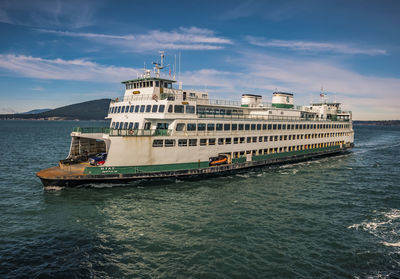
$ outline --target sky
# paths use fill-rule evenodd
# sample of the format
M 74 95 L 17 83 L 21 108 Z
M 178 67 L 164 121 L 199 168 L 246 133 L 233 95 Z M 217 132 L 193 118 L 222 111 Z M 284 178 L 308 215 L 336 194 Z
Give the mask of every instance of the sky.
M 163 74 L 168 77 L 170 70 L 186 89 L 194 88 L 209 91 L 210 98 L 240 100 L 241 94 L 261 94 L 265 102 L 270 102 L 274 91 L 293 92 L 296 105 L 307 105 L 320 100 L 321 89 L 328 100 L 342 103 L 344 109 L 352 111 L 354 120 L 400 120 L 400 0 L 343 0 L 221 1 L 178 1 L 34 0 L 0 0 L 0 113 L 26 112 L 32 109 L 53 108 L 95 99 L 121 97 L 124 92 L 122 81 L 136 78 L 145 68 L 152 69 L 152 62 L 160 60 L 159 51 L 165 51 L 165 62 L 169 65 Z

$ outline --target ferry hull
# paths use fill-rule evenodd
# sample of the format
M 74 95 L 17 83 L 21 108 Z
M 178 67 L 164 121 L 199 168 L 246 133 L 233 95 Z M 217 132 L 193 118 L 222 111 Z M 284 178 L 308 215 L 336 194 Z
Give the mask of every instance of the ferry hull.
M 88 175 L 51 176 L 45 176 L 41 175 L 42 171 L 37 173 L 37 175 L 41 180 L 45 188 L 46 187 L 52 186 L 67 187 L 74 187 L 83 185 L 102 184 L 123 184 L 140 180 L 163 179 L 175 177 L 196 177 L 196 178 L 221 174 L 234 171 L 234 172 L 251 168 L 260 167 L 271 165 L 292 163 L 309 160 L 315 158 L 338 155 L 350 152 L 352 146 L 333 150 L 321 151 L 319 152 L 292 156 L 240 163 L 223 165 L 204 168 L 169 171 L 146 172 L 131 174 L 110 174 Z

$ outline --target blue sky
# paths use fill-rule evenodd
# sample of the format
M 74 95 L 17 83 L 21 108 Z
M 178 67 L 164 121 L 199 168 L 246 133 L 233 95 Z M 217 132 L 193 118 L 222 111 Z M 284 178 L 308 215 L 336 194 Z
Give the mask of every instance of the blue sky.
M 0 113 L 21 112 L 39 108 L 52 108 L 88 100 L 121 96 L 124 90 L 121 81 L 134 78 L 143 71 L 144 63 L 150 69 L 152 62 L 159 59 L 158 50 L 165 50 L 167 63 L 173 65 L 175 56 L 182 53 L 180 78 L 185 88 L 206 89 L 215 99 L 239 99 L 242 93 L 262 94 L 265 101 L 270 101 L 273 90 L 294 92 L 296 105 L 306 105 L 311 101 L 318 101 L 322 86 L 330 100 L 342 102 L 345 108 L 353 111 L 353 119 L 370 120 L 381 119 L 385 120 L 400 119 L 400 1 L 369 1 L 365 0 L 337 1 L 310 0 L 305 1 L 114 1 L 0 0 Z

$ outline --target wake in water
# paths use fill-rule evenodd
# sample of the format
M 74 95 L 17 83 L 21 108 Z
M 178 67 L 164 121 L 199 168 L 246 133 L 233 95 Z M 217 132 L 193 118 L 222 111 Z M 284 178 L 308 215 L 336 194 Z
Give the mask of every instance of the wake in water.
M 381 243 L 386 246 L 396 247 L 400 247 L 400 209 L 392 209 L 390 211 L 384 212 L 380 214 L 371 221 L 368 221 L 348 226 L 348 229 L 354 229 L 358 230 L 360 229 L 369 233 L 380 239 Z

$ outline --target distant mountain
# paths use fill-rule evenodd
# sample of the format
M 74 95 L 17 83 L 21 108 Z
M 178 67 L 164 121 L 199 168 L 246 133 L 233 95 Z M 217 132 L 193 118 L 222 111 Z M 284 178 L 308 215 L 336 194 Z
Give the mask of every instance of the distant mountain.
M 46 112 L 52 110 L 50 109 L 36 109 L 26 112 L 20 113 L 23 114 L 34 114 Z
M 400 126 L 400 120 L 388 120 L 364 121 L 356 120 L 352 122 L 356 125 L 376 125 L 393 126 Z
M 108 110 L 111 99 L 99 99 L 70 105 L 43 112 L 26 114 L 27 113 L 17 114 L 0 114 L 0 119 L 34 119 L 57 120 L 76 120 L 74 119 L 83 120 L 104 120 L 107 115 Z

